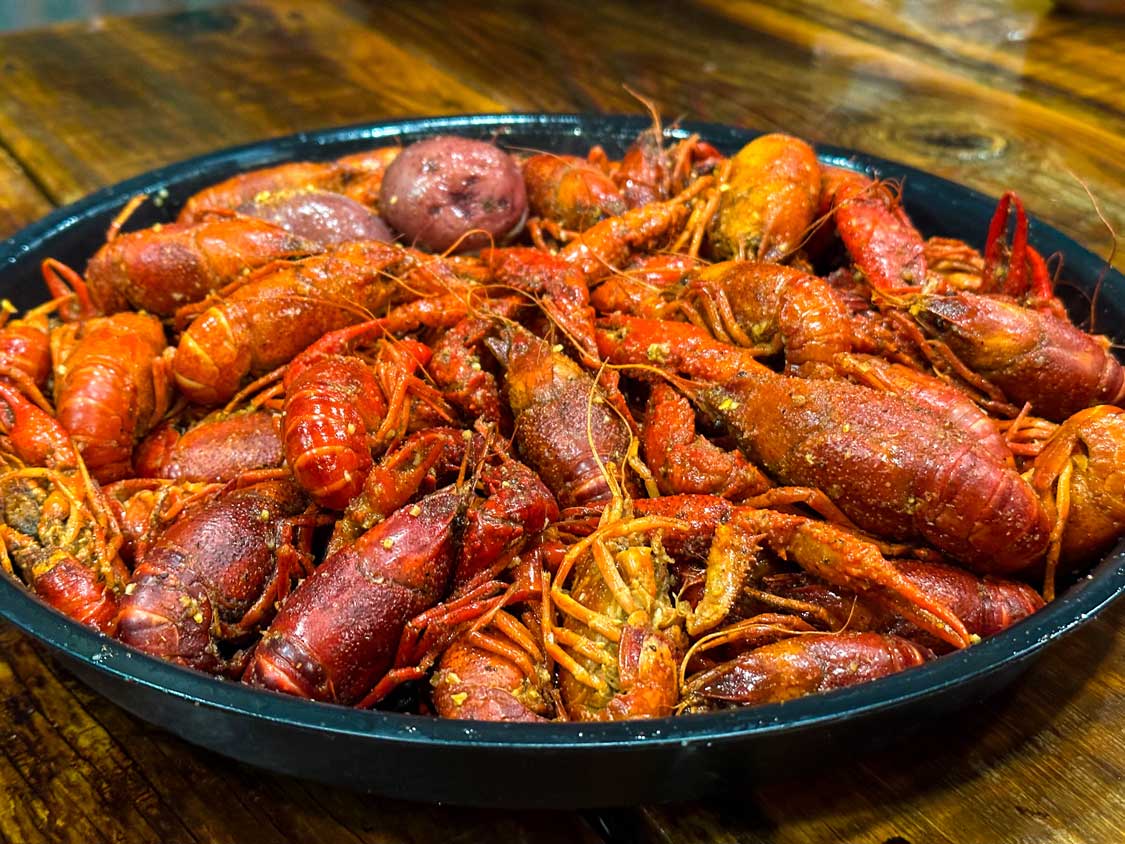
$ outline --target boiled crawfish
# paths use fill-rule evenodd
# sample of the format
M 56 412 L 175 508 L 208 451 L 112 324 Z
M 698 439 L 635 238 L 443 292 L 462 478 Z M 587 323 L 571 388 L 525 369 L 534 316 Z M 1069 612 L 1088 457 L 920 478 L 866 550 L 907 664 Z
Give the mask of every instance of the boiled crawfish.
M 530 241 L 450 257 L 401 246 L 376 212 L 384 172 L 399 148 L 376 149 L 326 162 L 295 162 L 237 175 L 190 198 L 176 223 L 121 233 L 135 200 L 118 217 L 82 277 L 54 259 L 43 266 L 52 301 L 20 318 L 0 317 L 0 566 L 58 609 L 159 657 L 287 694 L 353 706 L 429 707 L 443 717 L 528 721 L 636 718 L 792 699 L 901 671 L 999 632 L 1039 609 L 1060 579 L 1109 549 L 1125 532 L 1122 486 L 1125 374 L 1109 343 L 1069 321 L 1016 194 L 1004 194 L 979 249 L 955 239 L 923 237 L 904 210 L 904 185 L 821 164 L 808 144 L 785 134 L 762 135 L 728 159 L 694 135 L 672 143 L 657 119 L 616 162 L 600 147 L 583 157 L 545 154 L 524 158 Z

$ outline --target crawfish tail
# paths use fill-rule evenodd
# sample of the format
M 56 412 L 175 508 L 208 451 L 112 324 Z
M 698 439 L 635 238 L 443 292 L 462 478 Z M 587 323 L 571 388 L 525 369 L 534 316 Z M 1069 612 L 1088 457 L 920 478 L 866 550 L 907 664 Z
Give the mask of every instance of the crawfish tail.
M 907 541 L 921 538 L 978 571 L 1004 573 L 1023 569 L 1040 558 L 1046 549 L 1049 530 L 1047 516 L 1034 490 L 1010 467 L 1005 466 L 966 435 L 917 406 L 898 397 L 843 382 L 813 381 L 764 372 L 720 386 L 714 385 L 695 390 L 696 402 L 729 430 L 747 456 L 783 484 L 821 488 L 861 529 Z
M 690 704 L 707 700 L 752 705 L 781 702 L 814 693 L 842 688 L 880 678 L 923 663 L 932 656 L 930 652 L 903 638 L 875 633 L 839 633 L 798 636 L 758 648 L 689 679 L 685 685 L 684 698 Z

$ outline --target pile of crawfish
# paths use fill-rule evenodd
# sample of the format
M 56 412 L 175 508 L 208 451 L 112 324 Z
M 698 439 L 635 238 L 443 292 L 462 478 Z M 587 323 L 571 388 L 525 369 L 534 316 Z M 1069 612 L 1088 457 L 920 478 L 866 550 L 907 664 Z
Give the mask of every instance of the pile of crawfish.
M 176 222 L 123 232 L 141 196 L 122 211 L 82 274 L 52 258 L 42 266 L 51 300 L 16 319 L 10 304 L 0 320 L 0 559 L 5 572 L 62 613 L 152 655 L 261 688 L 355 707 L 388 706 L 455 718 L 531 721 L 641 718 L 781 701 L 883 677 L 977 642 L 1038 610 L 1063 580 L 1108 551 L 1125 531 L 1125 372 L 1104 339 L 1074 326 L 1059 300 L 1046 260 L 1031 246 L 1021 201 L 1006 193 L 978 250 L 959 240 L 921 237 L 900 203 L 900 186 L 820 163 L 806 142 L 780 134 L 759 137 L 729 159 L 697 136 L 673 138 L 654 125 L 616 162 L 596 147 L 586 157 L 506 152 L 489 143 L 447 137 L 320 162 L 292 163 L 239 175 L 193 195 Z

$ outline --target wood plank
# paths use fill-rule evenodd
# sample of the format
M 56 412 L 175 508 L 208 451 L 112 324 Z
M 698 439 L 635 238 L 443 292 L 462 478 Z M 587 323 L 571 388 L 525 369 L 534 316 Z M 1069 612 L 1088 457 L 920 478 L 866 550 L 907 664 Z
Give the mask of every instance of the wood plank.
M 0 145 L 0 240 L 7 238 L 24 226 L 48 213 L 52 204 L 30 179 L 27 174 L 4 148 Z
M 99 807 L 98 792 L 91 784 L 87 771 L 78 769 L 69 748 L 30 699 L 30 694 L 5 696 L 4 707 L 7 715 L 3 755 L 38 796 L 43 805 L 39 815 L 49 828 L 56 827 L 67 832 L 69 840 L 107 840 L 106 832 L 121 839 L 127 826 L 135 834 L 142 830 L 126 821 L 125 825 L 116 819 L 110 821 L 108 831 L 91 819 L 88 812 Z M 16 680 L 9 648 L 4 647 L 4 656 L 0 658 L 0 685 L 12 687 Z M 151 834 L 138 840 L 155 841 Z
M 177 14 L 106 20 L 102 25 L 71 24 L 5 36 L 3 70 L 5 96 L 0 99 L 0 138 L 25 167 L 36 173 L 52 201 L 70 202 L 101 186 L 160 165 L 225 146 L 318 127 L 425 112 L 491 111 L 500 107 L 453 78 L 421 67 L 394 42 L 359 26 L 328 3 L 266 6 L 242 5 Z
M 1083 110 L 1119 133 L 1125 121 L 1125 100 L 1121 98 L 1119 42 L 1125 33 L 1124 23 L 1110 19 L 1094 27 L 1052 9 L 1050 0 L 1015 4 L 973 4 L 919 3 L 905 5 L 893 15 L 877 4 L 842 4 L 820 0 L 783 0 L 769 4 L 796 17 L 815 18 L 819 25 L 898 52 L 924 56 L 927 63 L 938 64 L 996 88 L 1019 92 L 1020 96 L 1065 111 Z M 747 8 L 761 7 L 749 2 Z
M 23 777 L 4 752 L 0 752 L 0 839 L 9 844 L 27 844 L 49 840 L 62 842 L 62 838 L 54 833 L 58 826 L 66 828 L 65 821 L 51 816 L 51 811 Z M 81 818 L 80 827 L 75 829 L 75 835 L 81 835 L 90 829 L 88 820 Z M 96 833 L 90 833 L 90 840 L 96 840 Z

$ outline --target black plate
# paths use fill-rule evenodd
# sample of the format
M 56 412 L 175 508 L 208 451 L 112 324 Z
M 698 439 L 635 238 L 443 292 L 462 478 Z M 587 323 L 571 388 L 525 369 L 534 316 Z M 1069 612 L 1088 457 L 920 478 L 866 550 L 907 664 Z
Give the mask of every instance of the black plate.
M 864 747 L 975 701 L 1007 684 L 1048 644 L 1083 624 L 1125 590 L 1124 542 L 1090 573 L 1040 612 L 979 645 L 874 683 L 778 705 L 683 718 L 608 724 L 524 725 L 445 721 L 311 703 L 218 680 L 143 655 L 68 620 L 7 579 L 0 577 L 0 614 L 45 643 L 86 683 L 138 716 L 217 752 L 277 771 L 403 798 L 482 806 L 561 807 L 612 805 L 689 798 L 760 775 L 772 778 L 798 763 Z M 131 179 L 57 211 L 0 245 L 0 293 L 24 308 L 45 299 L 37 266 L 48 255 L 80 268 L 102 242 L 109 221 L 128 198 L 139 193 L 162 197 L 163 205 L 145 204 L 129 227 L 171 220 L 181 203 L 196 190 L 240 171 L 296 159 L 325 159 L 387 143 L 409 142 L 438 132 L 497 139 L 502 145 L 582 154 L 596 142 L 616 158 L 648 123 L 639 117 L 507 114 L 417 119 L 305 133 L 202 156 Z M 915 169 L 830 146 L 818 149 L 822 161 L 906 180 L 905 206 L 924 234 L 942 233 L 981 246 L 996 200 Z M 1046 256 L 1057 251 L 1066 257 L 1066 275 L 1078 291 L 1092 291 L 1105 263 L 1053 228 L 1033 220 L 1031 240 Z M 1110 270 L 1103 281 L 1096 320 L 1101 328 L 1125 326 L 1125 278 Z M 728 126 L 685 123 L 678 132 L 696 132 L 730 154 L 759 133 Z M 1085 313 L 1085 298 L 1075 297 L 1075 313 Z

